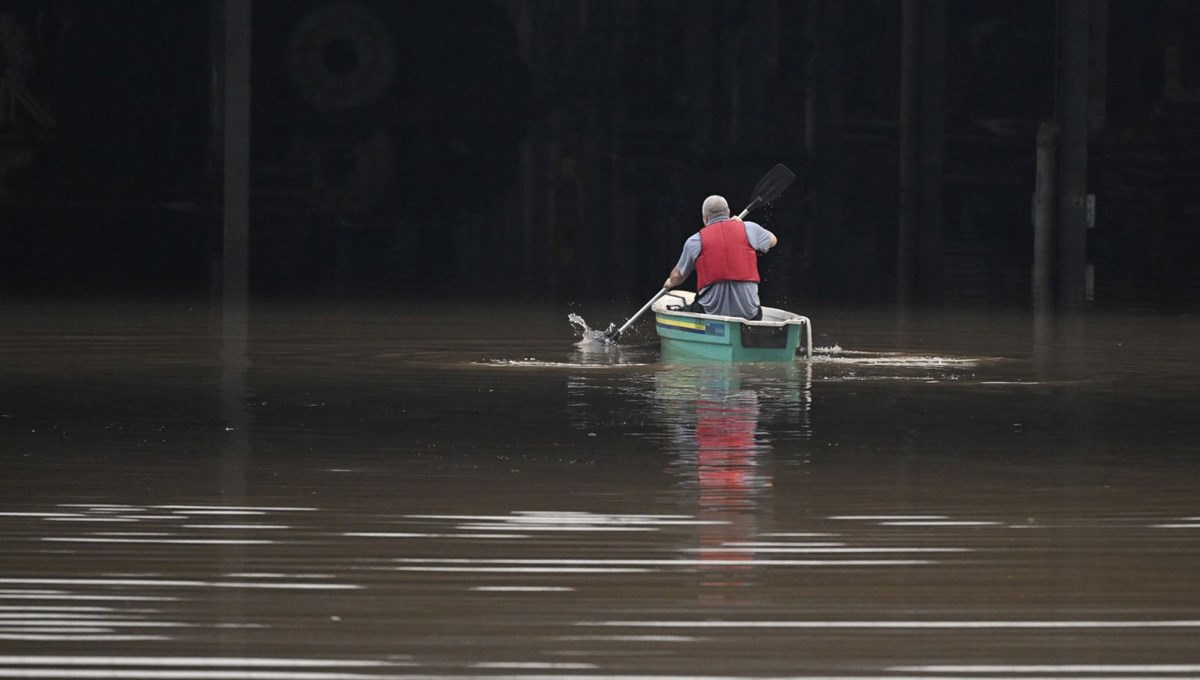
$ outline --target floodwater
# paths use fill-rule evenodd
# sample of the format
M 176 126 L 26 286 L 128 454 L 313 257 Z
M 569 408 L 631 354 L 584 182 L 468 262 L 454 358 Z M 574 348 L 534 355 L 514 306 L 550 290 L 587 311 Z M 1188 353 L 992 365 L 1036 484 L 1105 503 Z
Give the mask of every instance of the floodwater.
M 1038 322 L 1014 313 L 928 314 L 811 311 L 817 354 L 788 365 L 665 365 L 646 320 L 617 347 L 583 343 L 566 314 L 578 310 L 601 328 L 629 312 L 556 307 L 256 305 L 243 317 L 189 304 L 4 305 L 0 335 L 0 678 L 244 678 L 248 679 L 798 677 L 1045 678 L 1200 677 L 1200 324 L 1194 316 L 1092 313 L 1081 318 Z

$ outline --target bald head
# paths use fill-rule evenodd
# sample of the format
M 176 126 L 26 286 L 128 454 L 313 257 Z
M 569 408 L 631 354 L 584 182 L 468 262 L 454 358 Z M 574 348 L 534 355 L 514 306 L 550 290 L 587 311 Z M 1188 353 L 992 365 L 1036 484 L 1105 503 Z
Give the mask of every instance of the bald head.
M 724 197 L 717 195 L 713 195 L 706 198 L 702 206 L 702 217 L 704 224 L 716 217 L 723 217 L 728 218 L 730 214 L 728 203 Z

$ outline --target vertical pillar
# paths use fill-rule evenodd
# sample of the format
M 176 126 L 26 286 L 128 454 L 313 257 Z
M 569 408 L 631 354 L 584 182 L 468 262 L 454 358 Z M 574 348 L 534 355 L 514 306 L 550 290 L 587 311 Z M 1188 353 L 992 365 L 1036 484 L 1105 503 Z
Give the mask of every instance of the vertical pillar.
M 1108 0 L 1090 0 L 1088 33 L 1089 37 L 1088 52 L 1089 73 L 1088 82 L 1088 101 L 1089 135 L 1093 136 L 1103 131 L 1106 123 L 1107 87 L 1108 6 Z
M 1086 240 L 1087 218 L 1086 206 L 1087 184 L 1088 82 L 1089 0 L 1059 0 L 1059 68 L 1057 82 L 1057 114 L 1060 136 L 1058 159 L 1058 267 L 1057 298 L 1060 309 L 1078 308 L 1084 304 L 1086 296 Z
M 1041 316 L 1053 310 L 1055 297 L 1054 290 L 1054 248 L 1057 165 L 1056 157 L 1058 138 L 1057 126 L 1051 122 L 1043 122 L 1039 127 L 1036 150 L 1036 174 L 1033 216 L 1034 235 L 1032 277 L 1032 296 L 1034 311 Z
M 209 0 L 209 82 L 208 117 L 210 132 L 208 140 L 205 172 L 211 183 L 210 188 L 214 195 L 213 200 L 219 203 L 221 189 L 220 183 L 223 178 L 224 124 L 225 32 L 224 0 Z M 219 281 L 214 273 L 213 290 L 214 296 L 219 293 Z
M 918 64 L 919 46 L 919 20 L 920 4 L 918 0 L 902 0 L 901 82 L 899 123 L 899 216 L 896 269 L 897 301 L 902 308 L 913 306 L 916 298 L 916 238 L 919 216 L 917 191 L 919 186 L 918 159 L 918 104 L 920 97 L 920 84 Z
M 532 203 L 531 130 L 521 141 L 518 147 L 519 158 L 515 188 L 504 223 L 505 234 L 504 240 L 511 255 L 520 263 L 519 270 L 510 274 L 513 283 L 520 288 L 528 288 L 533 255 L 532 222 Z M 507 0 L 507 10 L 515 31 L 521 61 L 532 66 L 534 62 L 531 46 L 532 32 L 532 20 L 529 0 Z
M 251 0 L 218 0 L 217 5 L 221 11 L 221 33 L 223 37 L 215 88 L 221 98 L 222 200 L 221 302 L 222 308 L 223 364 L 227 377 L 222 380 L 224 417 L 239 439 L 243 438 L 246 415 L 244 411 L 244 392 L 245 352 L 248 317 L 247 303 L 250 160 L 250 84 Z M 244 486 L 245 445 L 228 448 L 223 464 L 223 484 L 227 494 L 239 493 Z
M 902 6 L 901 91 L 899 146 L 899 217 L 897 251 L 897 301 L 903 308 L 919 302 L 938 302 L 942 297 L 944 248 L 942 199 L 943 193 L 946 4 L 944 0 L 905 0 Z
M 249 449 L 250 416 L 245 407 L 248 333 L 247 297 L 250 167 L 250 108 L 251 0 L 217 0 L 222 12 L 221 32 L 223 39 L 215 89 L 222 96 L 221 113 L 223 188 L 222 214 L 223 220 L 221 265 L 222 349 L 221 410 L 229 438 L 222 450 L 221 475 L 222 494 L 230 503 L 238 503 L 246 494 L 246 472 Z M 225 617 L 235 620 L 244 616 L 246 608 L 245 596 L 239 592 L 220 596 L 218 607 Z M 223 569 L 236 572 L 245 568 L 246 556 L 243 546 L 224 546 L 221 551 Z M 241 638 L 231 635 L 221 640 L 226 649 L 239 650 L 246 644 Z
M 946 65 L 946 0 L 923 0 L 919 21 L 921 34 L 920 53 L 919 156 L 918 161 L 919 185 L 918 272 L 918 295 L 920 300 L 930 303 L 941 302 L 944 283 L 943 182 L 945 123 L 944 100 Z
M 251 8 L 252 0 L 225 0 L 224 121 L 224 159 L 223 294 L 227 300 L 235 297 L 244 303 L 247 294 L 250 168 L 250 122 Z

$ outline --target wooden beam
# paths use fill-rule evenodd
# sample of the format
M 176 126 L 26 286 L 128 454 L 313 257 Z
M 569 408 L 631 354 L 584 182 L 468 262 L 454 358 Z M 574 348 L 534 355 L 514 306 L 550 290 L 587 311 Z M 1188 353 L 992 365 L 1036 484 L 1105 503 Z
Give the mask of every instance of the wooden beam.
M 1087 212 L 1088 113 L 1088 60 L 1090 0 L 1059 0 L 1058 30 L 1060 47 L 1056 104 L 1059 133 L 1057 204 L 1058 220 L 1058 266 L 1057 301 L 1060 309 L 1080 308 L 1086 302 L 1087 282 L 1086 244 Z
M 916 0 L 902 0 L 902 19 L 899 130 L 899 215 L 896 268 L 896 289 L 897 303 L 902 307 L 910 307 L 916 302 L 916 239 L 919 217 L 918 189 L 919 185 L 918 160 L 918 105 L 920 98 L 920 82 L 918 65 L 920 32 L 919 27 L 920 2 Z
M 223 228 L 221 267 L 222 271 L 222 299 L 225 304 L 245 304 L 248 292 L 248 237 L 249 233 L 251 98 L 250 76 L 251 66 L 251 22 L 252 0 L 225 0 L 222 4 L 223 59 L 218 70 L 219 94 L 222 98 L 222 122 L 221 126 L 223 159 L 222 206 Z

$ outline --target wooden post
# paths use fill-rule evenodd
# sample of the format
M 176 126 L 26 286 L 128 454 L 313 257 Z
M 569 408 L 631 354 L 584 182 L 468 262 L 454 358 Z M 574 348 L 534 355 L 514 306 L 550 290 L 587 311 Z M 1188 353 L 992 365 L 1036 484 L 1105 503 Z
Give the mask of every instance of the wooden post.
M 918 206 L 918 104 L 920 97 L 920 84 L 918 64 L 919 46 L 919 20 L 920 4 L 918 0 L 903 0 L 902 10 L 901 77 L 899 124 L 899 218 L 896 269 L 897 302 L 903 308 L 913 306 L 916 296 L 916 237 L 919 217 Z
M 1042 122 L 1039 128 L 1036 147 L 1036 175 L 1033 211 L 1034 242 L 1031 278 L 1033 308 L 1039 314 L 1046 314 L 1053 310 L 1055 297 L 1054 284 L 1054 249 L 1058 130 L 1054 122 Z
M 1089 66 L 1088 89 L 1088 101 L 1089 135 L 1094 136 L 1103 131 L 1106 126 L 1108 18 L 1108 0 L 1090 0 L 1088 60 Z
M 918 297 L 923 302 L 935 304 L 941 302 L 944 283 L 943 182 L 945 123 L 944 100 L 946 65 L 946 0 L 923 0 L 919 19 L 921 35 L 920 54 L 919 154 L 918 161 L 919 183 L 918 270 Z
M 1086 297 L 1087 282 L 1086 243 L 1087 215 L 1086 205 L 1087 195 L 1088 76 L 1089 0 L 1059 0 L 1059 36 L 1060 49 L 1057 85 L 1057 114 L 1059 133 L 1057 203 L 1058 211 L 1058 266 L 1057 297 L 1060 310 L 1083 307 Z
M 245 407 L 248 333 L 248 250 L 250 171 L 250 116 L 251 20 L 252 0 L 216 0 L 216 7 L 220 7 L 220 33 L 222 37 L 216 74 L 218 82 L 215 94 L 220 97 L 220 118 L 222 185 L 222 215 L 223 221 L 221 263 L 222 354 L 221 403 L 223 419 L 230 433 L 230 440 L 222 450 L 222 491 L 226 498 L 235 499 L 245 494 L 245 469 L 249 446 L 248 431 L 251 418 Z
M 946 5 L 944 0 L 905 0 L 902 6 L 901 98 L 899 144 L 899 217 L 897 251 L 897 301 L 902 308 L 920 302 L 936 303 L 941 300 L 944 281 L 943 210 L 944 118 Z
M 248 248 L 250 169 L 250 136 L 251 0 L 224 0 L 224 58 L 220 76 L 223 83 L 223 192 L 222 299 L 225 304 L 238 303 L 245 305 L 248 292 Z
M 206 155 L 205 177 L 210 181 L 209 187 L 213 194 L 214 203 L 219 201 L 220 184 L 223 180 L 225 46 L 225 31 L 224 0 L 209 0 L 209 48 L 210 70 L 208 109 L 209 134 Z M 214 271 L 212 291 L 215 296 L 219 294 L 219 282 Z

